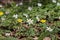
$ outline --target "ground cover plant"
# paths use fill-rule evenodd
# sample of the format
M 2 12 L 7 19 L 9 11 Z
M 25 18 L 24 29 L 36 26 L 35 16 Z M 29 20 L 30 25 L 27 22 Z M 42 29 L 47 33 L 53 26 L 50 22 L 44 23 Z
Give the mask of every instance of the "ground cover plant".
M 9 3 L 11 2 L 5 3 L 5 2 L 1 4 L 3 5 L 0 5 L 0 40 L 60 40 L 60 0 L 46 0 L 48 1 L 44 0 L 40 0 L 36 1 L 38 0 L 32 0 L 34 1 L 30 0 L 29 2 L 24 2 L 26 1 L 17 3 L 15 2 L 13 2 Z

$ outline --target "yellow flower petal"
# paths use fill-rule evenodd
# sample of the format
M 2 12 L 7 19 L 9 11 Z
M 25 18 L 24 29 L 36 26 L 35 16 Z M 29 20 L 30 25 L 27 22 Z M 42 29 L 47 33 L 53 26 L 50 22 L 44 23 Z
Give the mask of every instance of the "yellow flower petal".
M 41 20 L 40 21 L 40 22 L 45 23 L 47 21 L 43 19 Z
M 0 12 L 0 16 L 1 16 L 5 13 L 2 12 Z
M 17 22 L 21 23 L 23 20 L 21 19 L 17 19 Z

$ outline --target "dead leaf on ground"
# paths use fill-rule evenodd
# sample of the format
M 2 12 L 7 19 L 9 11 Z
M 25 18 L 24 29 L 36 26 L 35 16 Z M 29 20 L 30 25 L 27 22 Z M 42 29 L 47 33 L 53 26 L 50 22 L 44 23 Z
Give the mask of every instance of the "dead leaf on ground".
M 38 40 L 38 37 L 34 37 L 33 40 Z
M 51 40 L 51 38 L 50 37 L 46 37 L 42 40 Z

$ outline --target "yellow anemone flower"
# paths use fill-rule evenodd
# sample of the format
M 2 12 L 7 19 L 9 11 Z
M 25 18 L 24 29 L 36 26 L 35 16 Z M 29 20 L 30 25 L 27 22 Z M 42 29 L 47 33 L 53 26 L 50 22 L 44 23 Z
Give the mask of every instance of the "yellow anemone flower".
M 39 21 L 42 23 L 45 23 L 47 21 L 43 19 Z
M 23 20 L 21 19 L 17 19 L 17 22 L 21 23 Z
M 2 12 L 0 12 L 0 16 L 1 16 L 5 13 Z

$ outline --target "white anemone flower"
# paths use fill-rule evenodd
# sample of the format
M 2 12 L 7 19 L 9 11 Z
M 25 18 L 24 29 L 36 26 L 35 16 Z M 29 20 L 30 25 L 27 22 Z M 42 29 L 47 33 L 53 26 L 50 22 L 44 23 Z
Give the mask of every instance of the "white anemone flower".
M 60 15 L 59 18 L 60 20 Z
M 1 20 L 4 21 L 5 19 L 6 18 L 2 17 Z
M 33 20 L 31 19 L 27 19 L 27 23 L 29 24 L 33 24 Z
M 23 2 L 20 2 L 19 5 L 23 5 Z
M 5 14 L 9 14 L 11 12 L 7 11 L 6 10 Z
M 52 0 L 53 3 L 56 3 L 56 0 Z
M 10 33 L 5 33 L 5 36 L 10 36 Z
M 50 32 L 54 31 L 53 30 L 53 29 L 49 27 L 48 26 L 46 30 Z
M 29 9 L 31 12 L 32 8 L 33 7 L 28 7 L 28 11 Z
M 13 15 L 14 18 L 18 18 L 18 15 L 16 14 Z
M 0 3 L 0 8 L 3 7 L 2 3 L 1 5 Z
M 36 4 L 39 6 L 42 6 L 42 4 L 40 3 Z
M 17 7 L 19 4 L 16 4 Z
M 37 15 L 36 18 L 39 22 L 40 20 L 38 16 Z
M 28 14 L 22 14 L 26 17 L 28 17 Z
M 60 3 L 58 1 L 57 6 L 60 6 Z

